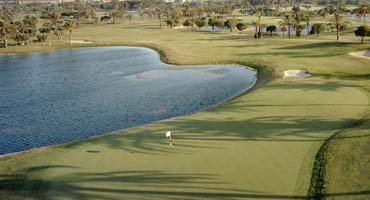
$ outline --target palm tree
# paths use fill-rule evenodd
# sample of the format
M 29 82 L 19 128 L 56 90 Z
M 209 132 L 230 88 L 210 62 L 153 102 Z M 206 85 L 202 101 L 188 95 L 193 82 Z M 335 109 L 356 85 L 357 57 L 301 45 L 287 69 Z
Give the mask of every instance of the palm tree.
M 280 27 L 284 26 L 288 28 L 288 36 L 290 39 L 291 33 L 291 27 L 293 24 L 293 20 L 290 14 L 288 13 L 289 14 L 285 14 L 283 20 L 284 21 L 280 21 L 279 24 Z
M 258 38 L 258 31 L 260 26 L 260 22 L 258 21 L 253 21 L 252 24 L 255 28 L 255 36 L 253 37 Z
M 119 6 L 115 5 L 114 6 L 111 12 L 110 13 L 111 18 L 112 16 L 113 24 L 117 23 L 116 22 L 116 18 L 118 14 L 118 7 Z
M 370 4 L 368 3 L 364 3 L 360 4 L 358 9 L 356 10 L 358 15 L 361 16 L 363 16 L 364 24 L 365 26 L 366 22 L 366 17 L 368 13 L 369 15 L 370 11 Z
M 295 21 L 295 24 L 294 22 L 293 26 L 295 29 L 297 38 L 298 36 L 299 38 L 301 34 L 301 30 L 302 31 L 304 27 L 299 21 Z
M 52 23 L 55 35 L 57 35 L 59 41 L 60 41 L 62 37 L 62 33 L 60 29 L 60 23 L 59 16 L 56 12 L 52 12 L 54 13 L 51 13 L 51 23 Z
M 12 33 L 13 28 L 12 24 L 8 21 L 3 20 L 5 21 L 0 21 L 0 35 L 3 40 L 4 47 L 7 48 L 8 46 L 8 38 L 9 38 L 11 33 Z
M 157 15 L 160 22 L 160 27 L 162 27 L 162 14 L 163 10 L 159 7 L 156 7 L 155 10 L 156 15 Z
M 340 10 L 337 8 L 334 12 L 334 14 L 332 20 L 332 21 L 336 28 L 336 36 L 337 42 L 338 42 L 340 38 L 339 37 L 340 30 L 341 30 L 346 23 L 343 19 L 343 17 Z
M 310 28 L 309 28 L 312 15 L 312 14 L 313 13 L 308 11 L 304 13 L 303 16 L 303 21 L 306 22 L 307 32 L 307 36 L 311 35 L 310 34 Z
M 286 26 L 281 26 L 280 28 L 283 34 L 283 38 L 285 38 L 285 33 L 287 30 Z
M 261 38 L 262 34 L 262 29 L 261 18 L 263 14 L 263 11 L 260 9 L 256 11 L 255 14 L 257 15 L 258 19 L 259 20 L 255 21 L 252 22 L 255 27 L 255 38 Z
M 72 32 L 76 27 L 77 29 L 77 22 L 75 20 L 71 19 L 67 20 L 64 23 L 64 27 L 69 33 L 69 44 L 71 44 L 71 38 Z
M 318 14 L 321 15 L 325 20 L 326 18 L 329 13 L 329 11 L 327 7 L 326 7 L 324 8 L 323 8 L 317 11 Z

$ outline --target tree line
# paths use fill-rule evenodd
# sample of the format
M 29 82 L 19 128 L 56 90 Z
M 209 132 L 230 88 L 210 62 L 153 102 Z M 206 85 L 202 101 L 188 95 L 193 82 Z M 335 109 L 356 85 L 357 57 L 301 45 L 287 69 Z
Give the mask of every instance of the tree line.
M 336 32 L 338 42 L 340 38 L 340 32 L 346 29 L 348 24 L 343 17 L 344 15 L 353 14 L 363 18 L 363 25 L 357 28 L 355 35 L 361 37 L 362 43 L 365 36 L 369 36 L 369 28 L 366 24 L 366 18 L 370 11 L 370 7 L 369 2 L 363 1 L 355 1 L 359 6 L 354 9 L 346 9 L 346 3 L 343 1 L 330 1 L 331 4 L 316 10 L 312 10 L 306 3 L 303 7 L 298 0 L 280 0 L 276 1 L 264 0 L 232 0 L 210 1 L 195 1 L 179 3 L 167 3 L 161 0 L 131 1 L 123 1 L 113 0 L 106 3 L 98 2 L 88 3 L 75 2 L 56 4 L 37 4 L 33 5 L 23 4 L 18 5 L 8 4 L 3 5 L 0 10 L 0 36 L 3 41 L 3 46 L 7 48 L 9 40 L 13 40 L 18 45 L 27 45 L 28 41 L 41 42 L 45 41 L 50 33 L 54 33 L 60 41 L 65 30 L 68 34 L 70 44 L 70 38 L 74 29 L 78 27 L 78 22 L 81 18 L 89 20 L 96 25 L 101 22 L 122 23 L 126 20 L 130 21 L 133 17 L 131 10 L 135 10 L 136 14 L 142 19 L 158 19 L 160 28 L 164 23 L 169 27 L 181 26 L 201 28 L 205 26 L 211 26 L 214 31 L 216 27 L 223 29 L 225 27 L 231 31 L 236 29 L 241 32 L 250 25 L 255 26 L 255 32 L 254 37 L 260 39 L 267 31 L 272 36 L 279 28 L 285 38 L 285 32 L 290 39 L 292 30 L 294 28 L 296 37 L 300 37 L 305 27 L 308 35 L 314 34 L 318 35 L 326 28 L 337 31 Z M 239 13 L 256 16 L 257 20 L 250 22 L 250 24 L 236 20 L 232 13 L 236 11 Z M 278 25 L 272 24 L 263 24 L 260 19 L 266 16 L 273 16 L 281 19 Z M 13 16 L 20 12 L 33 13 L 40 17 L 28 15 L 21 20 L 15 20 Z M 311 24 L 313 17 L 322 17 L 328 21 L 328 23 L 319 23 Z M 318 5 L 321 1 L 308 1 Z M 41 27 L 37 25 L 40 19 L 43 21 Z M 289 9 L 285 8 L 289 5 L 296 5 Z
M 73 30 L 79 26 L 76 19 L 68 17 L 68 18 L 61 19 L 59 14 L 52 12 L 47 18 L 48 20 L 43 23 L 41 27 L 38 26 L 39 18 L 35 16 L 26 15 L 23 19 L 19 20 L 15 20 L 13 14 L 6 10 L 2 8 L 0 11 L 0 37 L 3 42 L 3 47 L 7 48 L 10 40 L 14 41 L 16 45 L 20 45 L 24 46 L 28 44 L 28 42 L 44 42 L 47 40 L 48 34 L 53 33 L 61 40 L 63 35 L 63 31 L 67 31 L 69 38 L 69 43 L 71 43 L 71 35 Z

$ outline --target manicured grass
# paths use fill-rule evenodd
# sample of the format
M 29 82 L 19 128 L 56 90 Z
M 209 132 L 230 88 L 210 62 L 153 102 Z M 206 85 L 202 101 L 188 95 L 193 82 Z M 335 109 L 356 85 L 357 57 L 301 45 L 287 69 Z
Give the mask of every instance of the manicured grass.
M 27 197 L 55 199 L 290 199 L 303 199 L 307 197 L 315 156 L 320 146 L 327 138 L 361 118 L 369 111 L 369 100 L 368 96 L 370 67 L 368 60 L 349 56 L 348 52 L 369 48 L 369 44 L 362 45 L 352 42 L 336 43 L 331 36 L 324 39 L 281 39 L 265 38 L 261 40 L 253 39 L 251 35 L 243 35 L 225 32 L 202 32 L 160 29 L 156 23 L 145 21 L 124 25 L 107 25 L 82 27 L 73 34 L 73 39 L 83 39 L 96 41 L 95 45 L 142 45 L 159 48 L 166 53 L 166 61 L 181 64 L 228 63 L 241 63 L 253 66 L 267 65 L 274 68 L 274 80 L 247 94 L 221 105 L 196 114 L 162 121 L 71 144 L 38 149 L 1 158 L 0 171 L 0 199 L 7 199 Z M 315 77 L 305 80 L 293 79 L 287 80 L 279 78 L 284 69 L 298 69 L 309 70 Z M 51 47 L 33 45 L 26 48 L 10 48 L 6 51 L 17 52 L 43 51 L 68 46 L 53 39 Z M 356 188 L 349 190 L 344 186 L 328 191 L 331 196 L 345 199 L 361 197 Z M 168 130 L 174 131 L 174 146 L 170 147 L 163 134 Z M 351 154 L 355 159 L 360 160 L 363 155 Z M 368 141 L 368 137 L 358 137 L 363 142 Z M 269 72 L 264 72 L 264 77 L 270 77 Z M 334 172 L 336 167 L 341 166 L 331 165 Z M 367 178 L 359 181 L 366 182 Z M 351 180 L 349 176 L 344 180 Z
M 370 120 L 369 115 L 362 120 L 358 122 L 358 126 L 348 129 L 346 129 L 335 136 L 327 146 L 327 159 L 325 167 L 324 181 L 326 187 L 324 195 L 328 199 L 361 199 L 365 200 L 370 199 L 370 178 L 369 169 L 370 157 L 368 156 L 370 152 Z M 335 195 L 331 196 L 330 194 L 343 194 L 337 196 Z

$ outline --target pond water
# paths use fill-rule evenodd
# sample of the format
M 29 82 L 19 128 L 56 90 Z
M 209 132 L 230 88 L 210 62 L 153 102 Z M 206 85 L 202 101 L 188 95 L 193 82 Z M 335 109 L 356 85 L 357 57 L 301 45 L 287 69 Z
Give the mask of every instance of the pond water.
M 362 16 L 352 15 L 348 15 L 343 17 L 348 20 L 353 20 L 364 21 L 365 18 L 365 21 L 369 21 L 370 20 L 370 16 L 364 16 L 366 17 Z
M 97 47 L 91 48 L 66 49 L 44 53 L 38 53 L 23 55 L 6 54 L 0 55 L 0 154 L 20 151 L 36 147 L 76 140 L 108 132 L 176 116 L 186 115 L 201 110 L 229 99 L 244 92 L 253 86 L 256 80 L 256 72 L 241 66 L 220 65 L 210 66 L 178 66 L 165 64 L 160 61 L 158 53 L 150 49 L 137 47 Z
M 206 27 L 201 27 L 200 29 L 196 27 L 193 27 L 194 30 L 201 31 L 213 31 L 230 30 L 226 27 L 217 27 L 215 26 L 213 30 L 212 26 L 204 26 Z M 312 25 L 307 26 L 302 24 L 303 25 L 303 29 L 301 31 L 301 35 L 306 35 L 307 33 L 307 28 L 308 26 L 310 31 L 312 26 Z M 253 25 L 248 25 L 247 28 L 250 31 L 255 31 L 256 27 Z M 295 34 L 296 33 L 296 29 L 292 27 L 291 26 L 291 31 L 290 29 L 291 34 Z M 282 32 L 280 27 L 277 27 L 276 32 L 278 33 L 282 33 Z M 266 29 L 267 28 L 262 28 L 261 32 L 267 32 Z M 237 31 L 236 27 L 233 31 Z M 284 32 L 287 34 L 287 31 Z M 270 33 L 269 31 L 268 33 Z

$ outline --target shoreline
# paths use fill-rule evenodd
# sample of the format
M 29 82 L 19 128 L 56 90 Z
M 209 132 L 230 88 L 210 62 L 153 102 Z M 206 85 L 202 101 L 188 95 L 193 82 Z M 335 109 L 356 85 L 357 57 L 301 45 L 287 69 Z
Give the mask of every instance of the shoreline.
M 0 155 L 0 159 L 16 156 L 20 154 L 27 153 L 38 150 L 43 149 L 60 147 L 79 143 L 84 142 L 102 137 L 109 135 L 116 134 L 119 132 L 162 121 L 163 120 L 174 119 L 174 118 L 186 116 L 216 108 L 233 100 L 252 92 L 265 84 L 266 84 L 274 79 L 273 73 L 275 69 L 263 65 L 255 64 L 249 64 L 238 61 L 224 61 L 217 63 L 210 63 L 207 65 L 229 65 L 238 66 L 242 67 L 249 68 L 256 71 L 256 78 L 253 86 L 246 89 L 240 93 L 221 102 L 215 104 L 207 108 L 184 115 L 177 116 L 159 120 L 127 128 L 117 130 L 109 132 L 103 133 L 80 139 L 72 141 L 49 145 L 37 147 L 21 151 L 13 152 Z M 175 64 L 181 67 L 184 67 L 192 65 L 206 65 L 204 64 L 193 64 L 185 65 L 177 64 L 173 62 L 168 62 L 168 57 L 165 51 L 158 47 L 147 45 L 113 45 L 107 46 L 104 45 L 100 46 L 75 46 L 70 48 L 83 48 L 106 47 L 134 47 L 147 48 L 155 51 L 159 56 L 160 61 L 167 64 Z M 56 51 L 66 49 L 68 49 L 68 47 L 64 48 L 59 48 L 48 51 L 35 52 L 23 53 L 9 53 L 17 55 L 36 53 L 44 53 L 52 51 Z

